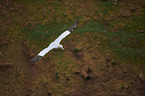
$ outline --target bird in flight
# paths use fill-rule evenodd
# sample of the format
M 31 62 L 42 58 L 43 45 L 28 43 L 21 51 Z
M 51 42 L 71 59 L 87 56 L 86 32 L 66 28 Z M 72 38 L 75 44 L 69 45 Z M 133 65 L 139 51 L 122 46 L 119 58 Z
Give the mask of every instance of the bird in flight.
M 63 39 L 73 31 L 76 27 L 79 21 L 78 19 L 76 22 L 76 23 L 67 30 L 60 35 L 54 42 L 50 43 L 48 47 L 44 49 L 36 56 L 31 60 L 29 61 L 33 63 L 39 60 L 47 53 L 51 50 L 55 48 L 60 48 L 64 50 L 63 45 L 60 44 L 61 40 Z

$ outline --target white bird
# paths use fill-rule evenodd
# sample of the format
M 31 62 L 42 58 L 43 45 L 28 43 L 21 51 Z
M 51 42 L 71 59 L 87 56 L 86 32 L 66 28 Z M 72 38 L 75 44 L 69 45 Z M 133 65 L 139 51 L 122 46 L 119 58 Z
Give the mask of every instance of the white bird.
M 65 38 L 66 36 L 70 34 L 70 32 L 72 32 L 76 27 L 79 21 L 78 19 L 75 24 L 68 29 L 70 30 L 67 30 L 60 35 L 55 41 L 50 44 L 49 45 L 48 47 L 44 49 L 36 56 L 31 60 L 29 61 L 34 62 L 35 62 L 39 60 L 47 53 L 51 50 L 55 48 L 60 48 L 64 50 L 63 45 L 60 44 L 61 40 Z

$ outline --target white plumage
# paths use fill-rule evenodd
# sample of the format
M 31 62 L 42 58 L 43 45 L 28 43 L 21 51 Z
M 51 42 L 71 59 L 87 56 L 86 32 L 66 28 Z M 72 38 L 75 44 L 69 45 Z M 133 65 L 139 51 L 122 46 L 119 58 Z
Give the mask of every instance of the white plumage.
M 63 32 L 59 37 L 46 48 L 39 53 L 38 55 L 43 57 L 44 55 L 54 48 L 62 48 L 64 50 L 62 46 L 63 45 L 60 45 L 61 40 L 66 37 L 66 36 L 70 34 L 71 33 L 67 30 L 68 31 Z

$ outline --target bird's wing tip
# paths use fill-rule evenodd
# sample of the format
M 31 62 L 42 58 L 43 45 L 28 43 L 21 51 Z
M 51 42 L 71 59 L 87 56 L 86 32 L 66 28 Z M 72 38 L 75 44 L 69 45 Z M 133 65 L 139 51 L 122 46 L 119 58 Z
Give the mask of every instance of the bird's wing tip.
M 71 31 L 69 32 L 73 31 L 76 27 L 79 21 L 79 18 L 74 25 L 70 27 L 68 31 Z
M 74 25 L 77 25 L 80 19 L 78 19 Z
M 78 23 L 80 19 L 78 19 L 77 22 Z
M 36 56 L 29 61 L 32 63 L 33 63 L 41 59 L 43 57 L 38 55 Z

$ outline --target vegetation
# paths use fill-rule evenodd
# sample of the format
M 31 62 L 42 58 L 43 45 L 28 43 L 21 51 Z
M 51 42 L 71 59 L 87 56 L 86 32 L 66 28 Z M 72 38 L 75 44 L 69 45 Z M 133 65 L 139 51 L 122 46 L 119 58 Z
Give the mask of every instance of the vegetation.
M 142 82 L 133 79 L 141 73 L 145 74 L 145 65 L 144 60 L 145 54 L 145 24 L 144 26 L 145 19 L 144 0 L 135 1 L 137 0 L 120 0 L 116 1 L 108 0 L 92 0 L 88 1 L 80 0 L 73 0 L 69 1 L 65 0 L 0 0 L 0 6 L 1 22 L 0 26 L 1 30 L 0 34 L 0 71 L 0 82 L 1 80 L 0 87 L 1 88 L 0 95 L 5 96 L 22 96 L 74 96 L 73 94 L 80 96 L 84 96 L 85 92 L 91 96 L 113 96 L 122 94 L 123 95 L 133 95 L 144 96 L 142 91 L 137 88 L 144 89 Z M 81 19 L 76 29 L 61 42 L 65 50 L 57 49 L 52 50 L 39 61 L 34 64 L 32 64 L 28 61 L 44 48 L 46 47 L 62 33 L 75 23 L 77 19 Z M 92 72 L 88 73 L 91 77 L 90 82 L 84 81 L 81 75 L 81 71 L 87 72 L 88 69 Z M 14 67 L 2 68 L 1 64 L 10 64 Z M 125 89 L 124 83 L 130 85 Z M 135 85 L 135 83 L 139 84 L 141 85 Z M 134 86 L 134 89 L 130 88 Z M 97 93 L 96 90 L 100 90 Z

